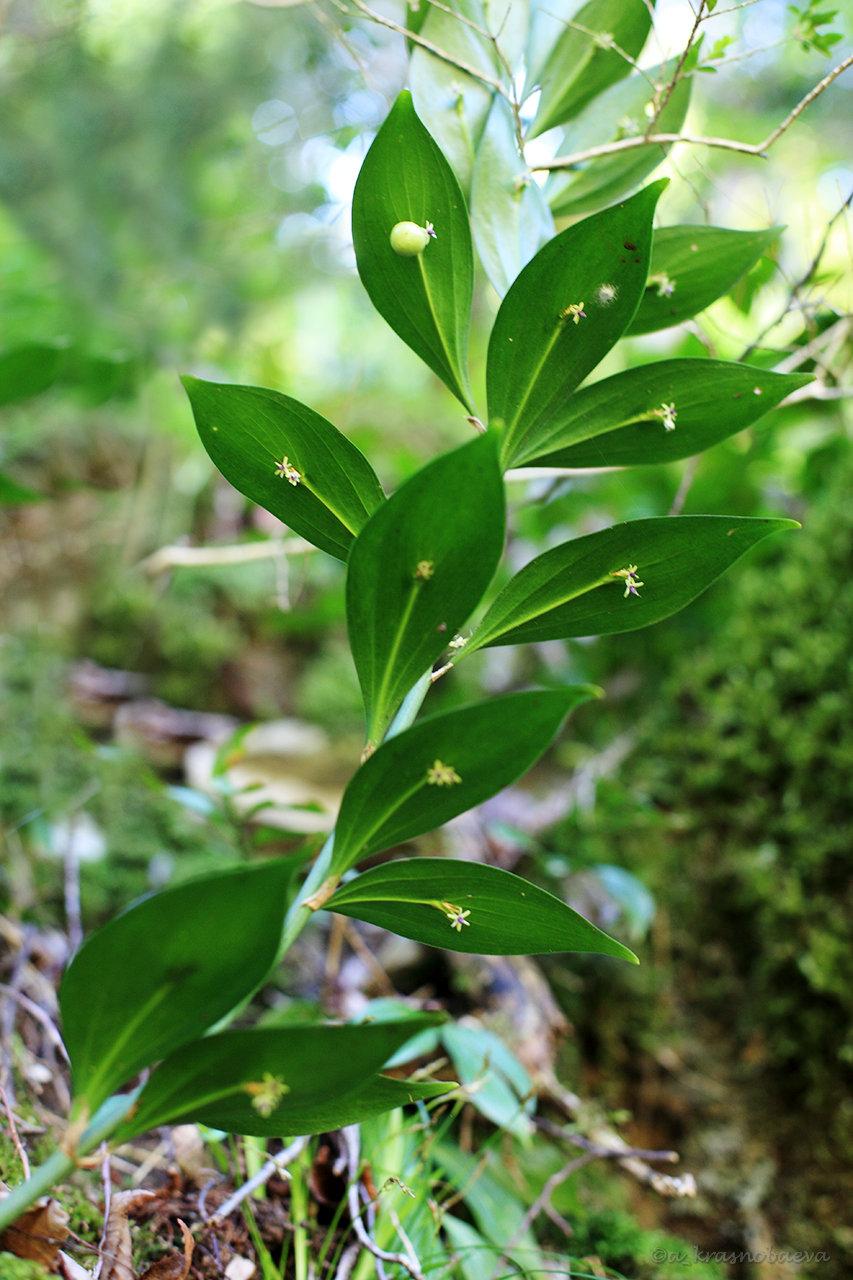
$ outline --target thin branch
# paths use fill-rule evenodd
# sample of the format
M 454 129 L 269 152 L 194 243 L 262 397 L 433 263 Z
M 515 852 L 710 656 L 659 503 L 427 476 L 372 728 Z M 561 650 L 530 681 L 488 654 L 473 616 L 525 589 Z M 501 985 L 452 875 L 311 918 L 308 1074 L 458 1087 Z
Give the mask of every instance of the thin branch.
M 670 145 L 681 142 L 765 158 L 768 150 L 790 127 L 812 102 L 826 90 L 833 81 L 853 64 L 853 53 L 851 53 L 806 94 L 782 122 L 762 142 L 755 144 L 744 143 L 737 140 L 717 137 L 695 136 L 678 133 L 662 133 L 632 136 L 585 149 L 568 156 L 555 158 L 549 162 L 534 165 L 534 171 L 555 171 L 573 168 L 582 163 L 602 156 L 615 154 L 649 145 Z
M 784 308 L 774 321 L 767 325 L 741 355 L 740 359 L 745 361 L 763 340 L 785 317 L 790 311 L 794 301 L 805 287 L 812 279 L 817 271 L 828 246 L 831 233 L 835 224 L 853 204 L 853 187 L 850 192 L 827 223 L 817 248 L 808 266 L 798 279 L 792 285 Z
M 525 1213 L 516 1231 L 504 1248 L 494 1267 L 489 1280 L 497 1280 L 502 1268 L 510 1261 L 510 1254 L 517 1241 L 530 1229 L 540 1212 L 545 1211 L 550 1204 L 551 1196 L 566 1179 L 597 1157 L 596 1153 L 588 1152 L 559 1169 L 547 1179 L 541 1191 Z
M 250 1195 L 266 1183 L 273 1174 L 278 1173 L 289 1179 L 291 1175 L 285 1166 L 292 1162 L 301 1152 L 309 1141 L 309 1137 L 303 1136 L 295 1139 L 289 1146 L 266 1162 L 259 1171 L 240 1186 L 206 1221 L 212 1223 L 224 1219 Z
M 361 1219 L 362 1210 L 359 1200 L 360 1181 L 359 1176 L 359 1132 L 358 1125 L 347 1125 L 340 1130 L 346 1147 L 349 1182 L 347 1193 L 347 1202 L 354 1233 L 362 1245 L 380 1262 L 388 1262 L 403 1267 L 414 1280 L 425 1280 L 424 1273 L 407 1237 L 400 1235 L 407 1253 L 393 1253 L 380 1248 L 370 1236 Z
M 686 62 L 694 41 L 705 10 L 706 0 L 700 0 L 699 9 L 694 14 L 694 22 L 686 43 L 679 57 L 669 82 L 663 89 L 644 133 L 644 137 L 649 137 L 653 132 L 681 77 Z
M 282 539 L 271 539 L 259 542 L 219 546 L 196 547 L 177 545 L 162 547 L 140 562 L 139 567 L 146 573 L 153 576 L 165 572 L 174 567 L 217 567 L 307 553 L 317 550 L 313 544 L 295 536 Z
M 20 1162 L 24 1179 L 29 1179 L 31 1172 L 27 1154 L 20 1140 L 17 1129 L 14 1114 L 2 1084 L 0 1084 L 0 1099 L 7 1117 L 10 1135 Z
M 16 1002 L 32 1016 L 45 1030 L 51 1043 L 67 1063 L 69 1062 L 68 1054 L 59 1032 L 47 1013 L 35 1002 L 22 992 L 4 983 L 0 983 L 0 993 Z
M 841 74 L 853 64 L 853 52 L 825 76 L 812 89 L 792 110 L 782 123 L 777 127 L 759 147 L 759 151 L 766 151 L 790 126 L 809 105 Z
M 511 103 L 510 95 L 500 81 L 490 76 L 463 60 L 455 57 L 423 37 L 373 10 L 362 0 L 349 0 L 362 15 L 378 24 L 396 32 L 431 53 L 438 58 L 482 83 Z M 345 11 L 345 5 L 339 3 L 338 7 Z

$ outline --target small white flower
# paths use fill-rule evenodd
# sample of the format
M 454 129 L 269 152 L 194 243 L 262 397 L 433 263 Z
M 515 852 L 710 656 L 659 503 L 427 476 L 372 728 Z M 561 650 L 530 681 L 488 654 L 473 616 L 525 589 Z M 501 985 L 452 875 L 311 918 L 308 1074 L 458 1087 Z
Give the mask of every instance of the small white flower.
M 468 918 L 471 914 L 470 910 L 463 910 L 458 906 L 447 901 L 442 901 L 437 904 L 447 917 L 450 922 L 453 929 L 461 933 L 463 926 L 470 927 L 470 922 Z
M 676 426 L 677 413 L 673 402 L 663 404 L 658 408 L 652 410 L 652 415 L 661 419 L 665 430 L 670 431 L 674 430 Z
M 638 565 L 630 565 L 625 568 L 612 572 L 610 576 L 615 576 L 623 578 L 626 584 L 625 588 L 624 597 L 626 598 L 630 595 L 639 596 L 638 588 L 644 586 L 643 582 L 636 578 Z
M 559 318 L 562 322 L 571 319 L 576 326 L 582 318 L 586 318 L 586 314 L 583 309 L 584 307 L 584 302 L 570 304 L 561 311 Z
M 648 286 L 657 286 L 657 296 L 662 297 L 670 297 L 674 293 L 676 286 L 676 282 L 670 278 L 666 272 L 661 272 L 648 276 Z
M 282 460 L 275 463 L 275 472 L 278 477 L 287 479 L 291 485 L 295 486 L 299 484 L 302 478 L 301 474 L 285 455 Z

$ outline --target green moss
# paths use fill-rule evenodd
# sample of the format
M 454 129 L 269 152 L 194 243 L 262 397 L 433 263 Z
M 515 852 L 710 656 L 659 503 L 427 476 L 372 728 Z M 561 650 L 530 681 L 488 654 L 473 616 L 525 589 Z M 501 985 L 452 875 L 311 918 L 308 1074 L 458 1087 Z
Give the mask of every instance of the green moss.
M 50 1275 L 39 1263 L 21 1258 L 6 1252 L 0 1252 L 0 1274 L 4 1280 L 50 1280 Z

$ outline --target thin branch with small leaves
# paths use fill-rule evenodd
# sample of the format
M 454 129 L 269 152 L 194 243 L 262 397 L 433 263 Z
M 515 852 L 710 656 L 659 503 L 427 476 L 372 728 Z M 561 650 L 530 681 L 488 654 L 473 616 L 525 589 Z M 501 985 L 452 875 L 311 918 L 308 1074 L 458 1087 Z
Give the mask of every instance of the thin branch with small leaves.
M 702 146 L 765 158 L 769 149 L 791 126 L 806 109 L 813 102 L 845 71 L 853 65 L 853 52 L 831 71 L 801 99 L 788 115 L 762 142 L 755 144 L 745 143 L 735 139 L 707 136 L 697 136 L 680 133 L 657 133 L 649 135 L 636 135 L 592 147 L 533 166 L 535 172 L 547 172 L 571 169 L 586 161 L 650 145 L 673 145 L 680 142 L 695 146 Z

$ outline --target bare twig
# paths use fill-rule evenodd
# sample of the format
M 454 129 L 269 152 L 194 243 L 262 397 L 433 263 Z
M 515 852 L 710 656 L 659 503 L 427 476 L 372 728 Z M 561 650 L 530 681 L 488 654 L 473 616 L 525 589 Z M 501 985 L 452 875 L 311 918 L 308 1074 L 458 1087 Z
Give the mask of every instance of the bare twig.
M 359 1166 L 359 1130 L 357 1125 L 344 1126 L 341 1132 L 346 1147 L 349 1184 L 347 1194 L 347 1202 L 354 1232 L 361 1245 L 369 1251 L 378 1262 L 388 1262 L 403 1267 L 414 1280 L 426 1280 L 421 1265 L 405 1233 L 399 1233 L 406 1253 L 394 1253 L 380 1248 L 371 1237 L 365 1227 L 361 1217 Z
M 497 1280 L 505 1264 L 510 1261 L 511 1252 L 517 1242 L 530 1228 L 540 1213 L 545 1211 L 550 1204 L 551 1197 L 560 1185 L 581 1168 L 598 1157 L 596 1152 L 587 1152 L 559 1169 L 547 1179 L 541 1191 L 525 1213 L 517 1229 L 503 1249 L 490 1276 L 490 1280 Z M 564 1228 L 570 1224 L 564 1223 Z
M 673 516 L 680 514 L 684 506 L 697 469 L 698 461 L 698 455 L 687 459 L 678 488 L 672 502 L 668 515 Z
M 51 1042 L 66 1062 L 69 1062 L 68 1054 L 58 1030 L 48 1015 L 41 1007 L 22 992 L 4 983 L 0 983 L 0 993 L 15 1001 L 31 1015 L 44 1028 Z
M 650 136 L 653 132 L 681 77 L 683 69 L 695 39 L 698 28 L 703 18 L 705 11 L 706 0 L 700 0 L 699 8 L 694 14 L 694 22 L 686 43 L 679 57 L 671 77 L 655 103 L 654 109 L 644 133 L 645 138 Z
M 27 1154 L 21 1142 L 18 1134 L 14 1115 L 5 1090 L 0 1083 L 0 1098 L 7 1117 L 10 1135 L 21 1165 L 24 1180 L 28 1180 L 31 1172 Z
M 582 150 L 575 153 L 533 166 L 534 171 L 555 171 L 573 168 L 588 160 L 650 145 L 671 145 L 679 142 L 719 149 L 765 158 L 768 150 L 789 128 L 814 100 L 823 93 L 832 82 L 853 64 L 853 52 L 809 90 L 783 121 L 762 142 L 755 144 L 744 143 L 734 139 L 689 135 L 681 133 L 658 133 L 628 137 Z
M 442 61 L 455 67 L 500 95 L 512 105 L 511 96 L 500 81 L 461 59 L 459 59 L 423 37 L 372 9 L 362 0 L 349 0 L 358 11 L 369 20 L 396 32 L 431 53 Z M 339 8 L 346 10 L 346 5 L 335 0 Z
M 287 1178 L 291 1178 L 286 1166 L 298 1156 L 310 1140 L 306 1135 L 295 1139 L 289 1146 L 266 1162 L 255 1174 L 244 1183 L 217 1209 L 206 1220 L 209 1224 L 225 1218 L 257 1189 L 265 1184 L 273 1174 L 278 1173 Z
M 171 545 L 159 549 L 140 562 L 139 568 L 153 576 L 177 567 L 217 567 L 307 553 L 317 550 L 313 544 L 295 536 L 282 539 L 271 539 L 259 542 L 219 546 L 196 547 L 177 545 Z
M 756 338 L 743 352 L 740 359 L 745 360 L 762 343 L 764 338 L 780 323 L 790 311 L 795 300 L 816 274 L 828 245 L 832 230 L 835 224 L 853 204 L 853 188 L 827 223 L 821 239 L 810 262 L 803 273 L 790 287 L 785 307 L 776 318 L 763 329 Z

